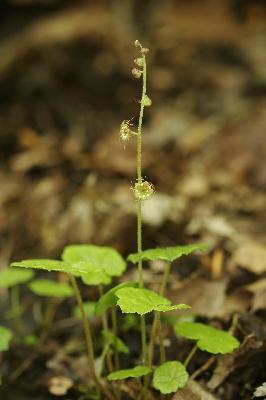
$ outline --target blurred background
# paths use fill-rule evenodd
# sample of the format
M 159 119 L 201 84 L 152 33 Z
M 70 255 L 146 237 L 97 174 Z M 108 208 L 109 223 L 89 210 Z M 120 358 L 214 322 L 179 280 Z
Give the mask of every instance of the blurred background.
M 260 340 L 265 340 L 266 258 L 265 210 L 266 166 L 266 2 L 262 0 L 112 0 L 108 1 L 34 0 L 1 0 L 0 8 L 0 265 L 7 266 L 11 259 L 46 257 L 59 257 L 63 246 L 69 243 L 90 243 L 114 246 L 125 255 L 136 249 L 136 209 L 130 186 L 135 179 L 135 144 L 134 139 L 125 146 L 119 140 L 120 125 L 123 120 L 135 117 L 132 122 L 137 123 L 141 83 L 130 75 L 137 52 L 133 45 L 135 38 L 151 49 L 148 58 L 148 93 L 154 104 L 145 110 L 143 154 L 143 173 L 155 186 L 156 194 L 144 204 L 144 248 L 204 241 L 210 245 L 210 254 L 184 261 L 179 268 L 168 295 L 176 301 L 192 305 L 195 312 L 210 318 L 227 318 L 234 312 L 242 313 L 243 328 L 246 333 L 257 332 Z M 145 272 L 146 282 L 156 286 L 160 265 L 155 264 Z M 235 391 L 227 392 L 226 400 L 251 397 L 235 397 L 246 380 L 244 373 Z M 256 385 L 263 378 L 254 372 L 255 376 L 245 375 Z M 251 394 L 250 386 L 245 393 Z

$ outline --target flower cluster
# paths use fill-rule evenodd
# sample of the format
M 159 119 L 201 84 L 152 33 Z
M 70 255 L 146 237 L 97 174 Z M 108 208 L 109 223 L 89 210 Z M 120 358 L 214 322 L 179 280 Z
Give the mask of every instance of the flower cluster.
M 138 200 L 146 200 L 151 197 L 154 193 L 155 192 L 153 184 L 147 181 L 142 181 L 140 182 L 136 182 L 135 184 L 131 189 L 134 193 L 135 198 Z

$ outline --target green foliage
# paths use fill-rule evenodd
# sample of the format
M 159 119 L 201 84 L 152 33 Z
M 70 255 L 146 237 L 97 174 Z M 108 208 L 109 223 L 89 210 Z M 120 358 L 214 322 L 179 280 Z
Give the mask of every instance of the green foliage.
M 152 261 L 155 260 L 162 260 L 172 262 L 177 259 L 184 255 L 188 255 L 195 251 L 206 251 L 209 247 L 205 244 L 190 244 L 192 245 L 181 246 L 177 246 L 161 248 L 150 249 L 146 250 L 141 253 L 141 258 L 146 261 L 148 260 Z M 126 258 L 133 263 L 138 263 L 138 253 L 133 253 Z
M 111 280 L 111 277 L 103 270 L 99 268 L 95 268 L 88 262 L 81 262 L 77 264 L 79 265 L 83 265 L 87 272 L 85 273 L 80 275 L 81 278 L 84 284 L 89 285 L 99 285 L 101 284 L 106 285 L 110 284 Z
M 96 302 L 89 301 L 87 302 L 83 302 L 83 305 L 85 313 L 88 318 L 92 318 L 95 314 L 95 312 Z M 79 307 L 77 306 L 75 306 L 73 312 L 74 316 L 78 318 L 81 318 L 81 312 Z
M 11 340 L 13 336 L 13 333 L 8 329 L 2 326 L 0 326 L 0 352 L 6 351 L 9 349 L 9 345 Z
M 227 332 L 206 325 L 201 323 L 189 322 L 177 322 L 174 327 L 176 333 L 189 339 L 197 340 L 197 347 L 210 353 L 215 354 L 222 353 L 220 354 L 230 353 L 239 346 L 239 341 L 234 337 Z
M 183 388 L 187 382 L 189 376 L 184 366 L 181 362 L 175 361 L 170 361 L 164 363 L 157 368 L 154 373 L 153 379 L 153 383 L 154 387 L 162 393 L 167 394 L 175 392 L 180 388 Z
M 116 291 L 119 289 L 127 287 L 134 287 L 138 284 L 129 282 L 124 282 L 122 283 L 117 285 L 112 288 L 103 295 L 102 295 L 97 304 L 95 309 L 95 313 L 98 317 L 99 316 L 103 315 L 108 309 L 116 305 L 117 301 Z
M 120 338 L 116 337 L 113 333 L 109 331 L 103 330 L 102 333 L 106 343 L 107 343 L 111 344 L 113 348 L 114 348 L 119 352 L 126 354 L 130 353 L 129 352 L 129 348 L 126 345 Z
M 183 309 L 190 308 L 189 306 L 184 304 L 174 305 L 171 304 L 170 300 L 160 295 L 153 291 L 147 289 L 141 288 L 132 288 L 123 288 L 116 291 L 115 293 L 118 298 L 119 299 L 117 303 L 121 309 L 123 313 L 136 313 L 142 315 L 152 311 L 163 311 L 161 312 L 169 311 L 177 309 Z
M 0 271 L 0 288 L 8 288 L 12 287 L 16 285 L 25 283 L 32 279 L 34 276 L 34 272 L 30 270 L 25 270 L 17 269 L 13 268 L 13 269 L 9 268 L 2 271 Z
M 51 271 L 63 272 L 74 275 L 78 275 L 88 272 L 83 264 L 70 264 L 70 263 L 58 260 L 46 259 L 30 259 L 28 260 L 18 261 L 12 262 L 11 266 L 35 269 L 45 270 L 50 272 Z
M 152 372 L 152 371 L 149 367 L 145 366 L 136 366 L 136 367 L 129 369 L 120 370 L 112 373 L 107 376 L 108 380 L 112 381 L 114 380 L 118 380 L 130 378 L 138 378 L 146 375 Z
M 118 252 L 114 249 L 109 247 L 92 245 L 87 245 L 70 245 L 65 247 L 62 255 L 62 259 L 70 263 L 74 263 L 81 262 L 85 261 L 91 264 L 92 267 L 102 269 L 107 275 L 112 276 L 121 276 L 126 268 L 126 264 L 124 260 Z
M 73 295 L 73 291 L 72 287 L 65 283 L 44 279 L 37 279 L 39 280 L 35 280 L 29 284 L 29 287 L 33 293 L 40 296 L 53 297 L 65 298 Z

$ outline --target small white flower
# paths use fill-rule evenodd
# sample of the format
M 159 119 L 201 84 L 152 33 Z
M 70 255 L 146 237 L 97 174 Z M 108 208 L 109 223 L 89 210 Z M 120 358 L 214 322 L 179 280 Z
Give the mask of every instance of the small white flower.
M 126 120 L 124 120 L 121 125 L 120 130 L 120 137 L 123 142 L 125 142 L 129 140 L 132 134 L 130 127 L 131 124 Z

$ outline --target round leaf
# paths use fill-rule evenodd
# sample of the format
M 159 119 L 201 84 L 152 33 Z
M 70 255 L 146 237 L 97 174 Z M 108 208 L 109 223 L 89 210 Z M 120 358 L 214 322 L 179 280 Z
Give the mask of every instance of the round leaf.
M 118 380 L 130 378 L 136 378 L 147 375 L 148 374 L 152 372 L 152 371 L 149 367 L 145 366 L 136 366 L 136 367 L 129 369 L 120 370 L 112 373 L 107 376 L 108 380 L 112 381 L 113 380 Z
M 57 297 L 64 298 L 73 295 L 73 291 L 72 287 L 65 283 L 57 282 L 51 280 L 41 279 L 40 280 L 36 280 L 30 283 L 29 286 L 33 293 L 40 296 L 53 297 Z
M 117 301 L 116 291 L 119 289 L 126 287 L 133 287 L 137 285 L 136 283 L 126 282 L 122 282 L 124 283 L 119 284 L 108 291 L 103 295 L 101 297 L 97 303 L 95 311 L 95 315 L 99 316 L 103 315 L 105 311 L 106 311 L 110 308 L 116 305 Z
M 180 388 L 183 388 L 186 384 L 188 380 L 189 376 L 184 366 L 181 362 L 175 361 L 170 361 L 164 363 L 157 368 L 154 373 L 153 379 L 153 383 L 154 387 L 162 393 L 167 394 L 175 392 Z
M 13 336 L 13 333 L 8 329 L 2 326 L 0 326 L 0 352 L 5 351 L 9 349 L 9 344 Z
M 221 353 L 222 354 L 230 353 L 239 346 L 239 341 L 229 333 L 206 325 L 201 323 L 185 322 L 177 322 L 174 327 L 176 333 L 189 339 L 197 340 L 197 347 L 210 353 L 215 354 Z
M 169 300 L 153 291 L 146 289 L 142 288 L 138 288 L 126 287 L 128 288 L 123 288 L 116 291 L 115 294 L 118 298 L 117 303 L 121 309 L 123 313 L 136 313 L 142 315 L 152 311 L 170 311 L 174 309 L 189 308 L 189 306 L 182 304 L 173 306 Z
M 111 280 L 110 276 L 103 270 L 100 268 L 95 268 L 87 262 L 78 262 L 80 263 L 74 265 L 82 265 L 87 272 L 79 275 L 81 278 L 84 284 L 89 285 L 97 285 L 101 284 L 106 285 L 110 284 Z
M 63 252 L 62 257 L 63 260 L 72 263 L 83 261 L 87 261 L 94 267 L 103 269 L 108 275 L 113 276 L 121 276 L 126 268 L 126 264 L 124 260 L 118 252 L 114 249 L 107 247 L 103 246 L 89 245 L 69 245 L 71 246 L 66 246 Z
M 9 288 L 19 284 L 25 283 L 32 279 L 34 276 L 34 272 L 30 270 L 25 270 L 17 269 L 13 268 L 13 269 L 9 268 L 0 272 L 0 287 L 3 288 Z
M 184 255 L 188 255 L 195 251 L 206 251 L 209 247 L 205 244 L 190 244 L 192 245 L 181 246 L 177 246 L 161 248 L 149 249 L 142 252 L 141 255 L 142 260 L 151 260 L 149 261 L 158 260 L 162 260 L 172 262 L 177 259 Z M 129 255 L 127 259 L 133 263 L 138 263 L 138 253 L 134 253 Z

